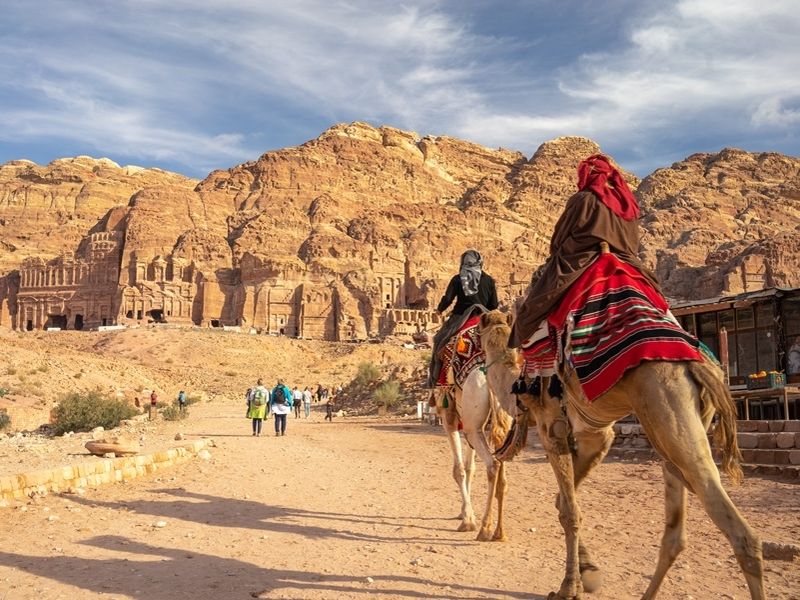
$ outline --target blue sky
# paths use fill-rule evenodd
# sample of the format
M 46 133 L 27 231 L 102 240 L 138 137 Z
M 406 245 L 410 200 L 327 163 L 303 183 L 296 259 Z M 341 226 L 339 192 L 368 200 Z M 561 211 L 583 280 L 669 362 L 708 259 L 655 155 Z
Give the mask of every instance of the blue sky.
M 297 145 L 315 137 L 334 123 L 358 120 L 413 130 L 422 135 L 451 135 L 489 146 L 519 150 L 530 156 L 542 142 L 564 134 L 590 136 L 626 168 L 642 176 L 696 152 L 717 151 L 727 146 L 800 155 L 800 11 L 795 0 L 614 0 L 490 1 L 244 0 L 29 0 L 5 4 L 0 21 L 0 162 L 24 157 L 44 165 L 55 158 L 83 154 L 108 157 L 122 164 L 156 166 L 197 177 L 253 159 L 270 150 Z

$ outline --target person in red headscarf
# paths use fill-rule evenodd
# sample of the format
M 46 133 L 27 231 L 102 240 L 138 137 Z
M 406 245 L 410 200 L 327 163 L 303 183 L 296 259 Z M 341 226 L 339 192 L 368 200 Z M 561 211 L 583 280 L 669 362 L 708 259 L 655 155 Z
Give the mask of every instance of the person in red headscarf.
M 600 252 L 600 242 L 607 242 L 611 251 L 622 260 L 638 269 L 660 291 L 658 280 L 641 262 L 637 256 L 639 247 L 639 228 L 637 220 L 640 214 L 638 202 L 620 173 L 605 156 L 598 154 L 585 159 L 578 167 L 578 192 L 568 199 L 563 212 L 555 226 L 550 246 L 550 256 L 534 277 L 526 297 L 518 311 L 509 340 L 509 347 L 518 347 L 529 338 L 558 303 L 569 288 L 591 264 Z

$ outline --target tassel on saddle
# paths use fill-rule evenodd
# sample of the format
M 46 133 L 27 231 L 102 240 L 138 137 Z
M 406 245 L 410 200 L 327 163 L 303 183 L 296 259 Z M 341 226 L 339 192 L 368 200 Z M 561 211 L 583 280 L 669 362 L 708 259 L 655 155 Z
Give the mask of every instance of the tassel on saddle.
M 498 460 L 505 461 L 511 460 L 526 446 L 528 433 L 530 412 L 529 408 L 518 398 L 520 394 L 529 394 L 536 398 L 541 396 L 541 377 L 536 377 L 529 385 L 522 376 L 512 385 L 512 391 L 517 397 L 517 413 L 510 429 L 503 444 L 495 451 L 494 455 Z

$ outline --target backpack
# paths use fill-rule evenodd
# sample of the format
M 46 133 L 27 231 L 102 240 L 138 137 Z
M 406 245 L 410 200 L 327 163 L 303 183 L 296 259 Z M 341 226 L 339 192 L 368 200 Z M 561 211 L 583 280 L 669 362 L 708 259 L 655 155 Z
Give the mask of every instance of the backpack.
M 273 401 L 275 404 L 279 404 L 283 405 L 287 404 L 287 400 L 285 388 L 281 386 L 279 386 L 274 389 L 273 394 Z
M 257 388 L 253 391 L 252 400 L 252 404 L 255 406 L 262 406 L 266 404 L 266 394 L 263 388 Z

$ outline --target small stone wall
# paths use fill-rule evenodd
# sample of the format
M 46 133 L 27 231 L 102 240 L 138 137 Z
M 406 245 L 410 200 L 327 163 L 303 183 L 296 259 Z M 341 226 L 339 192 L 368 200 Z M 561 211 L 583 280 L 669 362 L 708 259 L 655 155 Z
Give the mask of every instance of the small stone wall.
M 0 476 L 0 508 L 12 500 L 22 500 L 33 495 L 64 492 L 77 494 L 82 488 L 95 487 L 109 483 L 124 482 L 188 461 L 213 444 L 212 440 L 202 439 L 166 450 L 135 456 L 90 460 L 71 465 L 8 476 Z
M 739 421 L 737 438 L 742 454 L 743 462 L 748 463 L 786 465 L 800 465 L 800 421 L 795 420 L 787 421 Z

